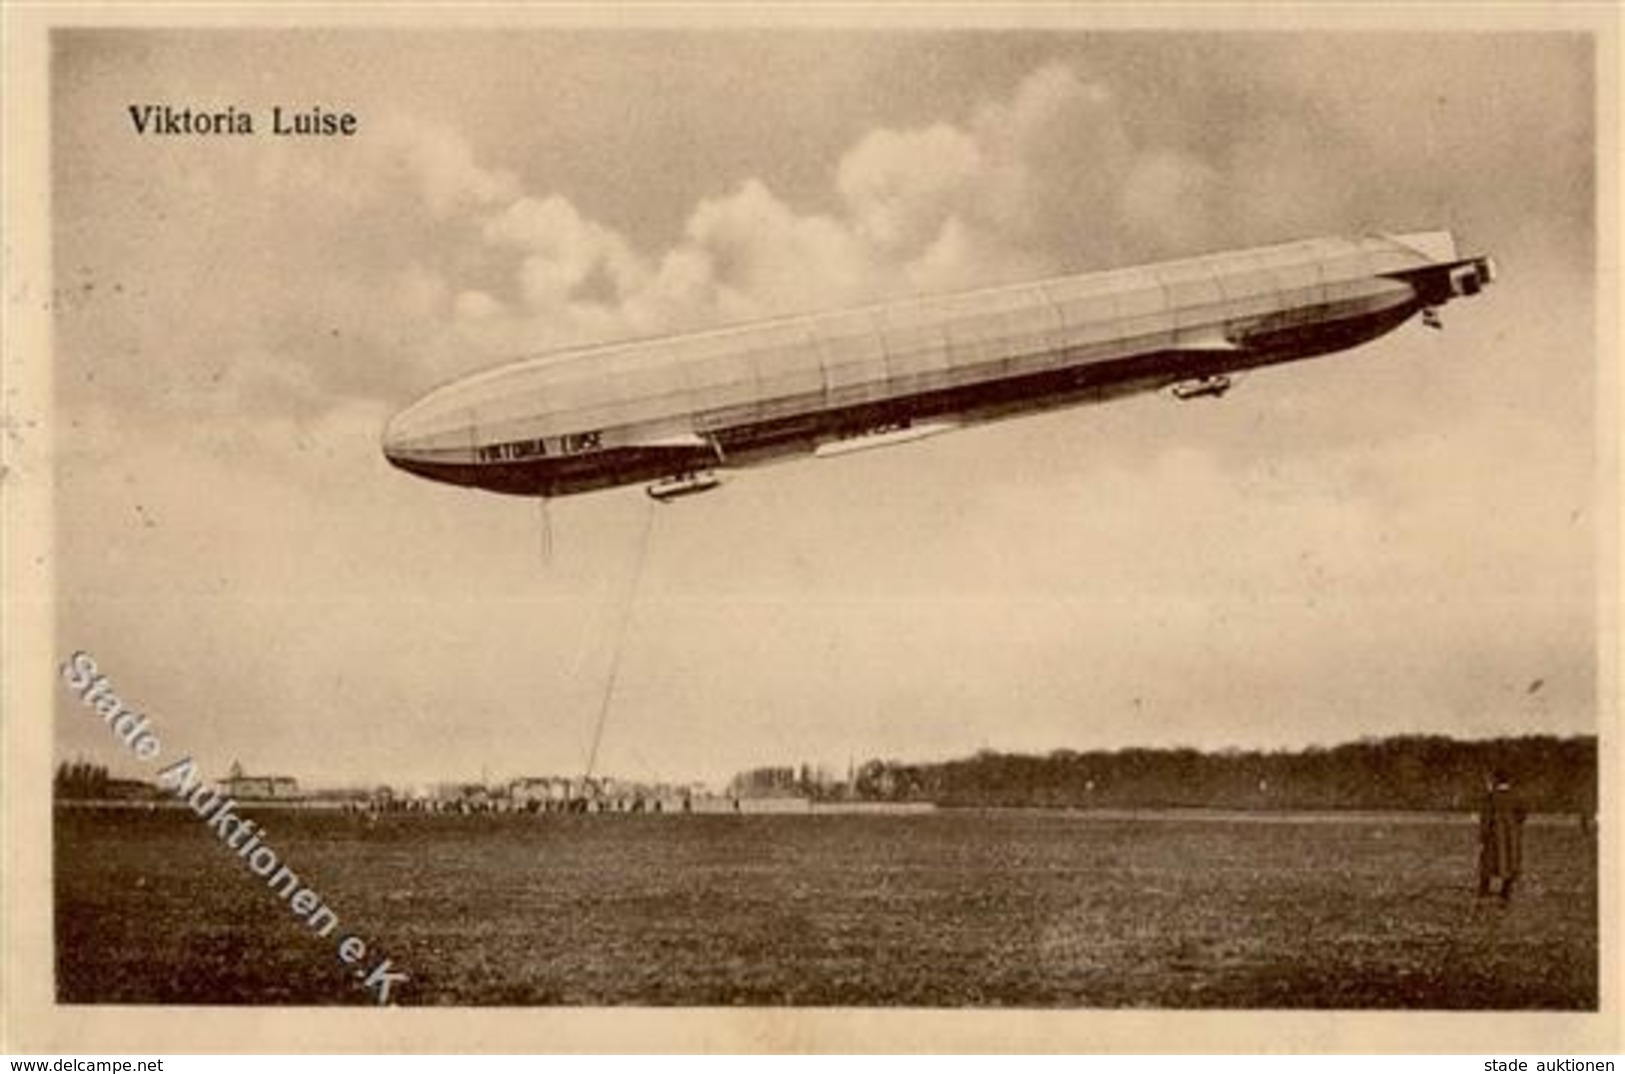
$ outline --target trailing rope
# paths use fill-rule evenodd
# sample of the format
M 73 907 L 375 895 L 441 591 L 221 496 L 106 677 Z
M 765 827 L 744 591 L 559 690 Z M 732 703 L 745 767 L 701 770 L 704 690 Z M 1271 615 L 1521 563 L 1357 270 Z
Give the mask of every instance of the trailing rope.
M 545 568 L 551 564 L 553 546 L 551 517 L 548 497 L 541 496 L 537 498 L 539 531 L 539 550 L 542 564 Z
M 633 609 L 647 557 L 654 517 L 661 506 L 651 499 L 647 503 L 645 518 L 637 549 L 633 575 L 621 608 L 620 620 L 616 630 L 609 672 L 601 698 L 583 781 L 592 777 L 617 683 L 622 655 Z

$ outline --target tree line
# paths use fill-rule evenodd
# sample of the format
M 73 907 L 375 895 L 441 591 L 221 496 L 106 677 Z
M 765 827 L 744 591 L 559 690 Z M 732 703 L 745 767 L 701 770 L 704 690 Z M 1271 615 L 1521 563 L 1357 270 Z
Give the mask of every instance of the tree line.
M 1597 798 L 1597 737 L 1534 736 L 1461 741 L 1445 736 L 1417 735 L 1364 740 L 1328 748 L 1315 747 L 1294 751 L 1200 751 L 1190 748 L 1077 751 L 1062 748 L 1043 756 L 982 750 L 972 757 L 936 763 L 871 760 L 858 768 L 844 796 L 861 800 L 932 802 L 941 806 L 1109 808 L 1153 808 L 1459 810 L 1475 808 L 1491 772 L 1505 771 L 1531 811 L 1595 813 Z
M 109 772 L 106 767 L 81 761 L 59 763 L 54 779 L 53 788 L 54 797 L 60 799 L 98 799 L 106 797 L 110 781 Z

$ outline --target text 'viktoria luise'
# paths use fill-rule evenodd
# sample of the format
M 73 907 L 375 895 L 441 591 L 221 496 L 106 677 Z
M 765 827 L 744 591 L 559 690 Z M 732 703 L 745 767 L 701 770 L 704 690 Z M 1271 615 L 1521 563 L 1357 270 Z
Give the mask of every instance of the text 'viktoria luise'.
M 162 104 L 130 104 L 127 109 L 137 135 L 168 136 L 201 135 L 255 135 L 262 130 L 253 111 L 232 106 L 210 111 L 188 107 L 179 108 Z M 270 109 L 269 133 L 278 136 L 353 136 L 359 131 L 359 119 L 352 113 L 331 111 L 320 106 L 296 109 L 277 105 Z

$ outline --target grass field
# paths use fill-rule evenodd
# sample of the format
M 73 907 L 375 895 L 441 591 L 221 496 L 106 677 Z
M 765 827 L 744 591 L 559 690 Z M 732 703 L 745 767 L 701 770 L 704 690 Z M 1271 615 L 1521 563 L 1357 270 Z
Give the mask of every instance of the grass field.
M 1476 830 L 1468 823 L 1402 818 L 1102 818 L 1068 813 L 954 812 L 892 816 L 359 816 L 276 810 L 258 814 L 279 854 L 374 951 L 411 976 L 394 998 L 412 1004 L 868 1005 L 1082 1007 L 1595 1009 L 1598 997 L 1596 839 L 1571 823 L 1531 824 L 1526 832 L 1526 877 L 1510 905 L 1475 898 Z M 335 954 L 338 935 L 317 937 L 189 812 L 59 808 L 56 817 L 56 962 L 58 999 L 66 1003 L 335 1004 L 373 1001 Z

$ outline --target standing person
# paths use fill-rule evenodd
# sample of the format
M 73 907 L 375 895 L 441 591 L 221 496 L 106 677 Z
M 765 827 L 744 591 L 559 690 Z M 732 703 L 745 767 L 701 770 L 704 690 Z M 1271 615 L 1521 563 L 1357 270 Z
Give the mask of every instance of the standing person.
M 1503 901 L 1509 900 L 1516 880 L 1521 872 L 1522 844 L 1522 828 L 1527 811 L 1512 790 L 1510 777 L 1503 770 L 1496 770 L 1488 781 L 1479 816 L 1480 830 L 1479 884 L 1478 893 L 1482 897 L 1491 894 L 1492 881 L 1500 880 L 1499 895 Z

